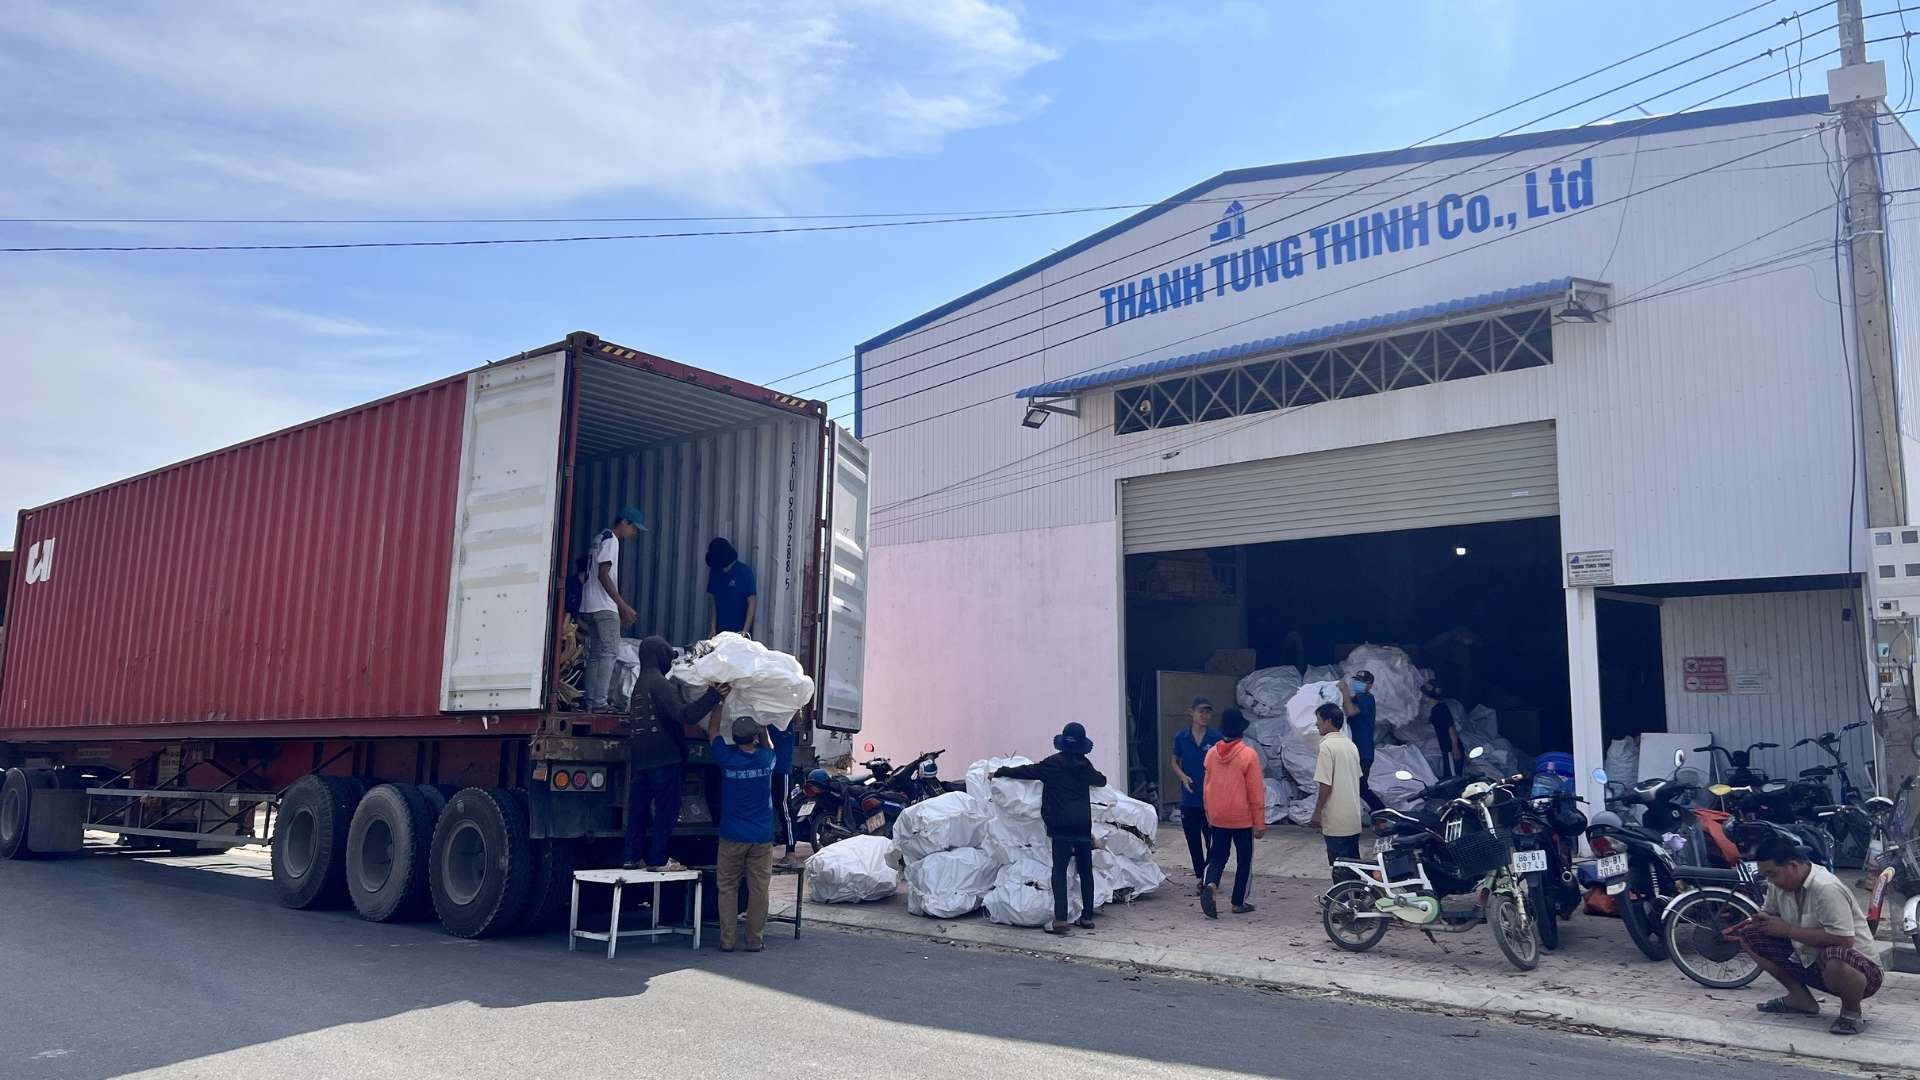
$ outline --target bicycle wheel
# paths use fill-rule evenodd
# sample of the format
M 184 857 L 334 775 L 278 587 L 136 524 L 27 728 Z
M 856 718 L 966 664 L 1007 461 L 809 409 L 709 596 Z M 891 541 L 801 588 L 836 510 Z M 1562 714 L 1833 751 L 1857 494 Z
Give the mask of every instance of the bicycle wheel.
M 1533 921 L 1523 919 L 1520 907 L 1510 895 L 1496 897 L 1489 910 L 1489 921 L 1497 943 L 1502 952 L 1515 967 L 1523 971 L 1530 971 L 1537 967 L 1540 956 L 1540 943 Z
M 1372 890 L 1362 882 L 1350 880 L 1335 885 L 1324 898 L 1322 904 L 1323 930 L 1336 946 L 1347 951 L 1361 952 L 1370 949 L 1382 939 L 1389 928 L 1388 917 L 1366 918 L 1356 917 L 1357 913 L 1373 911 Z
M 1758 913 L 1760 907 L 1748 897 L 1730 890 L 1700 889 L 1681 896 L 1669 906 L 1662 937 L 1673 963 L 1692 980 L 1711 989 L 1736 989 L 1752 983 L 1761 973 L 1756 960 L 1736 941 L 1726 940 L 1723 931 Z

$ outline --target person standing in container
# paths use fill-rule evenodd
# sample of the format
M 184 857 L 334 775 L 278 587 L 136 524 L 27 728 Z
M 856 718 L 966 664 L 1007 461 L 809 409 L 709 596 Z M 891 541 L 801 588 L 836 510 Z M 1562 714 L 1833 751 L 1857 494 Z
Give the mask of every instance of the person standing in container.
M 594 541 L 590 574 L 583 590 L 580 607 L 581 621 L 590 634 L 585 666 L 584 707 L 588 712 L 605 712 L 622 628 L 631 625 L 637 618 L 636 612 L 623 598 L 618 587 L 619 548 L 623 541 L 630 541 L 646 528 L 643 513 L 632 507 L 625 507 L 609 528 L 602 531 Z
M 1190 703 L 1188 728 L 1180 731 L 1173 737 L 1172 772 L 1180 785 L 1179 810 L 1196 882 L 1204 880 L 1209 854 L 1210 833 L 1204 798 L 1205 759 L 1209 750 L 1222 739 L 1220 733 L 1212 727 L 1213 705 L 1206 696 L 1195 696 Z
M 707 591 L 711 599 L 709 637 L 722 632 L 732 632 L 752 637 L 757 611 L 757 587 L 752 567 L 739 559 L 737 551 L 726 537 L 715 537 L 708 546 L 705 561 L 709 571 Z

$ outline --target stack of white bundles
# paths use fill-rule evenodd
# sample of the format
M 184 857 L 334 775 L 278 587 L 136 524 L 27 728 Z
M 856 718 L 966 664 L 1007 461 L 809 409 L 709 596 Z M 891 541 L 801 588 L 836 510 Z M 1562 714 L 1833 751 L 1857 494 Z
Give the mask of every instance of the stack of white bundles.
M 1265 799 L 1264 821 L 1268 824 L 1274 824 L 1286 820 L 1288 816 L 1288 806 L 1295 801 L 1293 786 L 1288 780 L 1269 777 L 1264 780 Z
M 956 918 L 970 914 L 979 908 L 984 898 L 994 885 L 999 867 L 996 861 L 981 848 L 971 847 L 939 851 L 909 863 L 906 872 L 908 887 L 908 910 L 912 914 L 936 918 Z
M 989 819 L 988 807 L 971 793 L 955 791 L 915 804 L 902 811 L 893 828 L 893 844 L 907 864 L 950 849 L 981 847 Z
M 1300 670 L 1290 665 L 1257 670 L 1242 679 L 1236 687 L 1236 702 L 1249 719 L 1284 716 L 1286 704 L 1303 683 Z
M 966 776 L 966 789 L 968 793 L 988 804 L 993 812 L 1025 820 L 1038 820 L 1040 816 L 1042 786 L 1039 782 L 990 778 L 996 769 L 1033 764 L 1030 759 L 1018 756 L 978 760 L 969 767 Z
M 1109 850 L 1096 849 L 1093 858 L 1096 877 L 1096 895 L 1103 874 L 1116 897 L 1127 899 L 1148 895 L 1166 881 L 1166 875 L 1155 861 L 1122 859 Z
M 1407 811 L 1414 808 L 1422 791 L 1436 782 L 1437 776 L 1420 748 L 1404 745 L 1381 745 L 1376 748 L 1376 756 L 1368 778 L 1371 789 L 1387 806 L 1396 810 Z M 1396 774 L 1403 771 L 1412 775 L 1411 780 L 1399 780 Z
M 1004 865 L 1027 858 L 1045 861 L 1051 859 L 1051 846 L 1043 824 L 1037 820 L 1025 820 L 991 813 L 984 834 L 983 849 L 1000 864 Z
M 738 633 L 724 632 L 701 644 L 672 667 L 669 674 L 676 680 L 701 689 L 722 683 L 733 688 L 722 709 L 729 719 L 749 714 L 761 723 L 785 730 L 796 713 L 814 699 L 814 684 L 795 657 L 771 649 Z
M 1421 741 L 1418 732 L 1407 732 L 1414 725 L 1426 726 L 1427 718 L 1419 712 L 1423 687 L 1427 681 L 1425 674 L 1414 665 L 1403 650 L 1393 646 L 1361 645 L 1351 650 L 1344 664 L 1345 673 L 1349 676 L 1363 670 L 1371 672 L 1375 680 L 1373 689 L 1378 727 L 1383 732 L 1391 732 L 1403 742 L 1418 745 Z
M 982 848 L 989 819 L 987 806 L 968 792 L 949 792 L 906 808 L 896 821 L 886 860 L 893 866 L 904 871 L 908 885 L 909 912 L 948 919 L 976 911 L 986 890 L 991 887 L 996 862 Z
M 884 899 L 893 895 L 897 888 L 897 873 L 886 857 L 890 842 L 882 836 L 855 836 L 819 850 L 808 859 L 805 874 L 813 901 L 823 903 L 857 903 Z
M 985 895 L 984 906 L 990 920 L 1005 925 L 1031 927 L 1042 926 L 1051 921 L 1055 913 L 1051 879 L 1051 862 L 1023 859 L 1001 868 L 991 890 Z M 1114 887 L 1108 873 L 1101 870 L 1097 852 L 1093 871 L 1095 908 L 1106 905 L 1113 900 Z M 1067 919 L 1076 921 L 1083 913 L 1077 867 L 1072 867 L 1067 876 Z

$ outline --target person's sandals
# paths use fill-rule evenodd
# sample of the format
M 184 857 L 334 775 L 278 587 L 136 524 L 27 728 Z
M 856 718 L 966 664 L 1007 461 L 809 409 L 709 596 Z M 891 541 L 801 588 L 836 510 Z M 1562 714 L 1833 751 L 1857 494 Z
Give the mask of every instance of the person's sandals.
M 1820 1007 L 1816 1004 L 1813 1008 L 1809 1009 L 1794 1005 L 1788 997 L 1783 996 L 1760 1003 L 1756 1007 L 1757 1011 L 1768 1014 L 1794 1015 L 1814 1017 L 1820 1015 Z
M 1255 910 L 1255 906 L 1250 903 L 1241 903 L 1233 905 L 1231 910 L 1237 914 L 1242 914 L 1249 913 Z
M 1211 919 L 1218 919 L 1218 910 L 1212 885 L 1203 885 L 1200 894 L 1200 902 L 1204 915 Z
M 763 943 L 759 944 L 748 944 L 743 947 L 744 951 L 748 953 L 755 953 L 762 952 L 765 947 Z
M 1095 920 L 1091 917 L 1083 917 L 1076 921 L 1075 925 L 1082 929 L 1090 930 L 1095 928 Z
M 1863 1015 L 1848 1014 L 1844 1012 L 1837 1016 L 1829 1029 L 1832 1034 L 1845 1036 L 1861 1034 L 1867 1028 L 1867 1022 Z
M 1046 933 L 1054 935 L 1064 935 L 1068 933 L 1068 923 L 1061 921 L 1051 921 L 1043 928 Z

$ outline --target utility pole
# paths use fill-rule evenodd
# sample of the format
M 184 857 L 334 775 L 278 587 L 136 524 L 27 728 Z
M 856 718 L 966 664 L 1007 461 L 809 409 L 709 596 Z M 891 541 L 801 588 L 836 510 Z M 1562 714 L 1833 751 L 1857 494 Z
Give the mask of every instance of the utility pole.
M 1900 444 L 1885 257 L 1884 205 L 1878 167 L 1875 127 L 1886 87 L 1884 64 L 1867 62 L 1861 0 L 1837 0 L 1842 66 L 1829 72 L 1829 102 L 1840 109 L 1845 160 L 1847 244 L 1851 285 L 1851 316 L 1858 383 L 1867 519 L 1869 528 L 1892 528 L 1908 524 L 1904 468 Z M 1910 680 L 1913 656 L 1912 620 L 1877 620 L 1870 604 L 1864 604 L 1873 672 L 1875 727 L 1885 747 L 1886 775 L 1878 777 L 1883 792 L 1920 771 L 1915 744 L 1920 727 L 1916 721 Z

